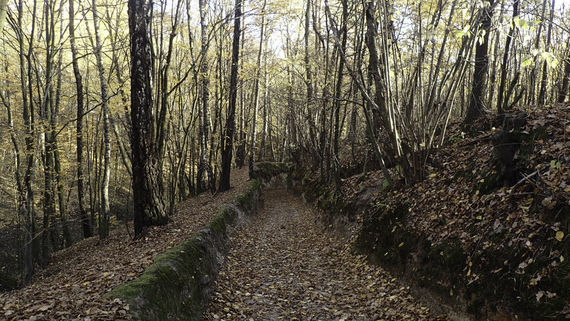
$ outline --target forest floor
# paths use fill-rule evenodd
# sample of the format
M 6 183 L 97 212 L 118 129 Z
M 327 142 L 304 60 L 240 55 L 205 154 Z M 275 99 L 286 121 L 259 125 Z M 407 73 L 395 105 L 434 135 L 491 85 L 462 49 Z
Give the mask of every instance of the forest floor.
M 67 249 L 55 254 L 47 267 L 37 272 L 31 285 L 17 290 L 0 294 L 0 320 L 113 320 L 126 316 L 129 307 L 118 299 L 113 301 L 101 298 L 104 294 L 116 286 L 139 276 L 153 261 L 153 257 L 189 238 L 191 234 L 202 228 L 215 217 L 221 204 L 226 203 L 248 188 L 248 175 L 247 168 L 232 171 L 232 190 L 214 195 L 205 193 L 178 204 L 171 222 L 164 226 L 151 227 L 143 239 L 134 242 L 124 226 L 115 229 L 108 238 L 102 241 L 95 237 L 84 240 Z
M 204 320 L 440 320 L 447 320 L 442 316 L 431 315 L 430 310 L 410 294 L 410 289 L 379 266 L 367 264 L 365 256 L 354 254 L 352 243 L 321 225 L 317 211 L 294 196 L 281 189 L 264 191 L 265 207 L 249 223 L 238 228 L 231 238 L 231 247 L 216 282 L 212 299 Z

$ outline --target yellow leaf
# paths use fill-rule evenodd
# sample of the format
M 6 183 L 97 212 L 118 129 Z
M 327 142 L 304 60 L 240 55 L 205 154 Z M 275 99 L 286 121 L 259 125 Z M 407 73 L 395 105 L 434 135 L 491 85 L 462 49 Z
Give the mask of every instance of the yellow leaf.
M 401 242 L 398 246 L 398 247 L 402 247 L 404 244 L 404 242 Z
M 556 234 L 555 238 L 559 241 L 561 242 L 563 240 L 564 236 L 564 232 L 560 231 L 557 231 Z

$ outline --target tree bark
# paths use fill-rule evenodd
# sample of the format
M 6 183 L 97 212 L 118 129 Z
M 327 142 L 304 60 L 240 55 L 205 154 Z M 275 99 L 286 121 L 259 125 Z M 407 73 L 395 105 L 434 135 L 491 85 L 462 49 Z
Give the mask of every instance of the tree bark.
M 220 180 L 219 191 L 225 191 L 230 189 L 230 176 L 232 160 L 234 134 L 235 130 L 235 115 L 237 96 L 238 69 L 240 45 L 240 33 L 242 9 L 242 0 L 235 0 L 234 34 L 232 48 L 232 59 L 230 79 L 229 98 L 229 105 L 226 120 L 224 134 L 222 138 L 222 144 L 223 148 L 222 153 L 222 168 Z
M 520 0 L 515 0 L 513 4 L 513 18 L 506 41 L 503 57 L 501 69 L 501 74 L 499 87 L 498 91 L 498 95 L 497 108 L 498 113 L 502 113 L 506 106 L 508 102 L 503 102 L 504 93 L 506 85 L 508 69 L 508 60 L 511 42 L 515 32 L 516 28 L 515 21 L 514 23 L 515 18 L 519 16 L 519 6 Z
M 107 238 L 109 231 L 110 207 L 109 200 L 110 164 L 111 149 L 110 142 L 110 127 L 107 86 L 101 51 L 102 49 L 102 44 L 100 38 L 98 15 L 96 0 L 92 0 L 93 25 L 94 23 L 95 45 L 96 45 L 95 52 L 96 61 L 99 77 L 99 82 L 101 90 L 101 98 L 103 125 L 104 150 L 103 171 L 103 176 L 101 188 L 101 209 L 99 227 L 99 236 L 102 238 Z
M 254 82 L 253 97 L 253 114 L 251 130 L 250 139 L 250 152 L 248 166 L 249 164 L 249 178 L 252 179 L 254 178 L 254 168 L 255 146 L 257 126 L 257 117 L 259 106 L 259 81 L 261 70 L 261 60 L 263 49 L 265 26 L 265 14 L 266 0 L 264 0 L 262 8 L 262 15 L 260 35 L 259 46 L 257 56 L 256 74 Z
M 197 182 L 199 193 L 207 188 L 203 180 L 204 173 L 208 174 L 208 186 L 211 192 L 215 191 L 214 179 L 209 156 L 210 123 L 209 100 L 209 91 L 208 48 L 208 38 L 207 31 L 208 27 L 206 19 L 206 10 L 207 0 L 199 0 L 200 19 L 201 29 L 201 51 L 200 82 L 201 98 L 199 110 L 199 129 L 200 151 L 200 161 L 198 169 Z
M 83 137 L 84 96 L 82 76 L 78 64 L 78 53 L 76 45 L 74 16 L 75 18 L 74 0 L 69 0 L 69 25 L 70 43 L 72 58 L 72 64 L 75 81 L 77 110 L 76 114 L 77 118 L 76 123 L 76 141 L 77 179 L 78 209 L 84 238 L 92 237 L 92 231 L 90 222 L 85 209 L 84 183 L 83 166 L 83 147 L 84 149 Z
M 6 16 L 7 12 L 7 8 L 8 0 L 0 0 L 0 34 L 2 33 Z
M 565 102 L 566 99 L 569 93 L 570 85 L 570 57 L 567 57 L 564 61 L 564 71 L 562 84 L 558 97 L 558 102 L 561 103 Z
M 377 136 L 382 124 L 386 125 L 387 120 L 385 114 L 386 104 L 385 99 L 383 79 L 379 71 L 380 63 L 378 53 L 376 46 L 377 32 L 378 27 L 375 15 L 376 8 L 372 2 L 368 2 L 365 11 L 366 23 L 367 29 L 365 39 L 369 54 L 368 74 L 371 79 L 374 86 L 374 101 L 378 108 L 373 108 L 370 106 L 372 113 L 374 126 L 373 131 L 374 135 Z
M 35 149 L 36 143 L 34 138 L 36 134 L 34 115 L 34 103 L 32 96 L 31 67 L 31 59 L 35 29 L 35 25 L 37 6 L 37 0 L 34 0 L 33 4 L 32 15 L 31 29 L 26 49 L 25 39 L 23 33 L 18 33 L 19 58 L 20 66 L 20 83 L 22 95 L 22 116 L 26 133 L 25 137 L 26 153 L 26 167 L 24 175 L 25 207 L 25 223 L 26 227 L 25 232 L 24 261 L 24 279 L 25 283 L 30 283 L 34 272 L 35 260 L 39 252 L 39 238 L 37 237 L 36 215 L 34 207 L 34 193 L 32 185 L 32 178 L 34 174 L 34 169 Z M 18 26 L 19 30 L 23 30 L 23 25 L 24 7 L 23 0 L 18 0 Z
M 543 63 L 542 71 L 541 86 L 539 91 L 538 102 L 539 105 L 544 105 L 546 101 L 547 73 L 548 75 L 548 65 L 545 60 Z M 549 51 L 551 43 L 551 39 L 553 22 L 555 2 L 555 0 L 552 0 L 551 4 L 549 22 L 548 30 L 547 32 L 546 51 Z
M 335 92 L 334 113 L 334 125 L 333 148 L 333 161 L 335 188 L 340 191 L 340 166 L 339 143 L 339 138 L 341 130 L 340 125 L 340 117 L 341 97 L 344 67 L 344 60 L 339 56 L 339 63 L 337 72 L 337 76 Z M 341 51 L 346 52 L 347 36 L 348 0 L 342 0 L 342 29 Z
M 489 48 L 489 36 L 493 12 L 493 8 L 495 0 L 486 0 L 486 4 L 481 13 L 479 31 L 483 33 L 482 38 L 477 42 L 475 56 L 475 63 L 471 93 L 466 116 L 464 120 L 464 125 L 471 125 L 478 119 L 485 115 L 485 94 L 487 82 L 487 75 L 489 67 L 488 46 Z
M 157 159 L 156 144 L 154 140 L 154 129 L 153 104 L 151 81 L 152 65 L 152 55 L 150 39 L 151 15 L 152 3 L 148 0 L 129 0 L 128 5 L 131 65 L 131 139 L 133 179 L 134 222 L 135 238 L 141 237 L 145 227 L 154 224 L 163 224 L 167 222 L 167 218 L 163 200 L 162 189 L 159 185 L 159 180 L 157 176 L 159 172 L 157 167 L 159 163 Z

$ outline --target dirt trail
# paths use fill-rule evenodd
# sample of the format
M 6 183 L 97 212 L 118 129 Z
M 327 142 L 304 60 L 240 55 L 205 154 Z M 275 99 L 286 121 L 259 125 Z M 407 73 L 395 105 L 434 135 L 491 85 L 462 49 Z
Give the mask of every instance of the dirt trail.
M 237 229 L 231 238 L 231 247 L 215 285 L 212 299 L 204 320 L 324 320 L 444 320 L 444 318 L 431 315 L 428 309 L 411 296 L 408 288 L 380 267 L 367 264 L 365 258 L 354 254 L 347 242 L 324 230 L 318 221 L 315 210 L 284 190 L 269 190 L 264 192 L 265 207 L 248 223 Z

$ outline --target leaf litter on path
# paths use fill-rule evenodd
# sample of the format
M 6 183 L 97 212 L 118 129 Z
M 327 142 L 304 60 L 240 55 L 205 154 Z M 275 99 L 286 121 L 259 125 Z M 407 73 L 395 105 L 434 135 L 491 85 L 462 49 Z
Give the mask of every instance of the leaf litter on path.
M 326 230 L 320 224 L 315 210 L 284 190 L 269 190 L 264 192 L 265 206 L 248 224 L 237 228 L 231 237 L 231 247 L 214 286 L 212 299 L 204 320 L 383 320 L 446 320 L 445 317 L 431 315 L 429 309 L 410 294 L 409 288 L 380 267 L 368 264 L 364 256 L 354 254 L 350 242 Z

